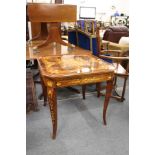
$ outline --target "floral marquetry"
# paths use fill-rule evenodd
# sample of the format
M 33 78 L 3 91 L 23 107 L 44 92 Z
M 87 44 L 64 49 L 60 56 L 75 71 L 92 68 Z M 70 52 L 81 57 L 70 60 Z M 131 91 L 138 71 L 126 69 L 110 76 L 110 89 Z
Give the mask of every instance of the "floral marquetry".
M 41 58 L 39 60 L 40 67 L 42 75 L 56 80 L 59 79 L 63 79 L 63 80 L 67 79 L 71 77 L 81 77 L 81 76 L 85 77 L 85 76 L 87 77 L 91 75 L 95 75 L 94 76 L 97 74 L 100 75 L 104 73 L 105 74 L 110 73 L 110 76 L 112 72 L 113 74 L 114 68 L 114 66 L 94 56 L 82 55 L 65 55 L 61 56 L 49 56 Z
M 65 87 L 77 85 L 84 85 L 92 83 L 98 83 L 104 81 L 108 81 L 106 89 L 107 93 L 105 97 L 103 119 L 105 125 L 106 123 L 106 110 L 109 102 L 110 94 L 112 90 L 112 81 L 113 79 L 115 66 L 100 59 L 94 56 L 90 55 L 86 55 L 82 54 L 84 55 L 72 55 L 52 56 L 48 56 L 39 58 L 38 61 L 40 71 L 42 79 L 43 79 L 45 87 L 47 88 L 47 92 L 49 105 L 53 128 L 53 132 L 52 137 L 54 139 L 56 138 L 57 124 L 57 101 L 56 88 L 59 87 Z

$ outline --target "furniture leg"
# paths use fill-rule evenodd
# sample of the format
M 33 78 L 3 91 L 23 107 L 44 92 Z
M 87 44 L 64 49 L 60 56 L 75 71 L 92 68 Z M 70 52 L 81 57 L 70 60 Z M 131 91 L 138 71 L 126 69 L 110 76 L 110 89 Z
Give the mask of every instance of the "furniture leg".
M 26 112 L 29 112 L 31 110 L 36 111 L 40 110 L 38 108 L 38 104 L 36 96 L 36 92 L 34 83 L 33 78 L 32 71 L 31 70 L 27 71 L 26 72 L 26 96 L 27 94 L 26 101 L 27 102 L 26 109 L 27 107 Z
M 125 99 L 124 96 L 126 88 L 126 84 L 127 78 L 124 79 L 123 89 L 121 97 L 121 101 L 122 103 Z
M 41 93 L 38 95 L 38 99 L 41 100 L 43 97 L 44 96 L 43 93 Z
M 40 72 L 38 71 L 35 75 L 33 75 L 34 82 L 35 84 L 41 84 L 42 85 L 42 90 L 43 90 L 43 82 L 41 80 L 39 81 L 38 80 L 35 80 L 35 78 L 40 77 L 41 78 Z M 43 93 L 39 94 L 38 99 L 40 99 L 41 101 L 42 97 L 46 96 L 44 95 L 44 90 Z M 45 100 L 44 100 L 44 105 L 46 105 Z M 47 96 L 47 95 L 46 95 Z
M 44 84 L 43 86 L 43 92 L 44 102 L 44 106 L 46 106 L 47 102 L 47 88 Z
M 34 92 L 32 95 L 33 97 L 33 109 L 34 111 L 38 111 L 39 110 L 38 107 L 38 103 L 36 98 L 35 91 L 35 87 L 33 87 L 32 90 L 32 92 Z
M 33 74 L 33 79 L 34 79 L 39 76 L 40 73 L 38 71 L 34 76 Z
M 115 88 L 117 81 L 117 76 L 115 76 L 114 79 L 114 84 L 113 84 Z
M 124 77 L 123 89 L 121 95 L 119 95 L 116 88 L 117 88 L 116 83 L 115 83 L 114 87 L 114 91 L 112 96 L 110 96 L 116 99 L 121 102 L 123 102 L 125 100 L 124 95 L 125 95 L 126 83 L 128 77 Z
M 86 85 L 82 85 L 82 91 L 83 99 L 85 99 L 85 97 Z
M 56 88 L 50 87 L 48 87 L 47 89 L 48 97 L 48 102 L 49 100 L 48 104 L 49 102 L 50 111 L 52 122 L 53 128 L 52 139 L 55 139 L 56 138 L 57 124 L 57 99 L 56 92 Z
M 73 87 L 67 86 L 69 87 L 65 87 L 68 89 L 76 93 L 80 94 L 80 91 L 77 89 Z
M 101 86 L 101 83 L 96 83 L 97 95 L 97 97 L 100 97 L 101 93 L 100 95 Z
M 111 96 L 113 85 L 113 80 L 109 80 L 111 81 L 107 81 L 106 92 L 104 103 L 103 114 L 103 120 L 105 126 L 106 124 L 106 113 L 109 102 L 109 100 Z
M 59 30 L 60 24 L 56 22 L 55 23 L 53 22 L 54 23 L 49 23 L 47 24 L 48 32 L 48 36 L 46 40 L 47 41 L 45 41 L 41 44 L 36 47 L 39 48 L 40 48 L 45 46 L 49 44 L 50 43 L 55 42 L 63 45 L 66 46 L 72 47 L 73 46 L 69 43 L 64 42 L 61 38 L 61 35 Z
M 40 84 L 42 82 L 35 80 L 34 81 L 35 84 Z
M 41 84 L 43 92 L 44 93 L 40 95 L 43 95 L 44 99 L 44 106 L 48 105 L 47 104 L 47 88 L 44 83 L 41 75 L 40 74 Z

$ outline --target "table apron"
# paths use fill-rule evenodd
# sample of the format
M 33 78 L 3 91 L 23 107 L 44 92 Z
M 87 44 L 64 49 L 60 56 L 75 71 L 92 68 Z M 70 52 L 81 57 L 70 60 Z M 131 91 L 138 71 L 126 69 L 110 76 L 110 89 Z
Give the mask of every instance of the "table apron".
M 44 82 L 46 87 L 65 87 L 70 86 L 81 85 L 95 83 L 106 81 L 112 80 L 113 76 L 113 73 L 108 73 L 106 74 L 102 75 L 104 74 L 99 75 L 83 77 L 76 78 L 72 78 L 57 80 L 56 81 L 52 79 L 44 77 L 43 76 Z

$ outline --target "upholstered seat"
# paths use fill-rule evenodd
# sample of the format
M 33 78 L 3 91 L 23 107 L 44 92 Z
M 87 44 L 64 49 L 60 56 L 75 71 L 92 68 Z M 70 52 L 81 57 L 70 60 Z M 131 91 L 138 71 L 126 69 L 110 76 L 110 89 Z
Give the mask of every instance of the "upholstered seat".
M 129 51 L 129 31 L 127 27 L 123 26 L 112 26 L 108 28 L 103 35 L 103 37 L 101 41 L 101 45 L 102 49 L 117 50 L 121 50 L 123 52 Z M 108 41 L 108 46 L 107 44 Z
M 115 43 L 119 43 L 121 37 L 129 37 L 129 31 L 127 27 L 123 26 L 111 26 L 107 29 L 106 30 L 103 36 L 103 40 L 109 41 Z

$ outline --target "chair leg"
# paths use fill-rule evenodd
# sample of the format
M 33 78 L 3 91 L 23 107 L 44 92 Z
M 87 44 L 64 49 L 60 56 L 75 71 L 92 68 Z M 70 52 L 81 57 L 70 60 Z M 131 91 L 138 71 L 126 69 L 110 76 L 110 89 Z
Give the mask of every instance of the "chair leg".
M 117 81 L 117 76 L 115 76 L 113 82 L 114 80 L 113 85 L 115 88 Z
M 85 97 L 86 85 L 82 85 L 82 91 L 83 99 L 85 99 Z
M 126 85 L 127 77 L 125 77 L 124 80 L 123 88 L 122 93 L 120 101 L 121 100 L 122 103 L 125 99 L 124 96 L 125 95 Z
M 97 95 L 97 97 L 100 97 L 101 93 L 100 94 L 101 87 L 101 83 L 96 83 Z
M 47 87 L 43 86 L 42 89 L 43 87 L 43 92 L 44 102 L 44 106 L 48 105 L 47 104 Z
M 126 86 L 126 81 L 128 77 L 124 77 L 123 89 L 121 93 L 121 95 L 119 95 L 116 89 L 117 89 L 117 77 L 115 76 L 113 80 L 113 94 L 112 92 L 111 97 L 116 99 L 121 102 L 122 102 L 126 99 L 124 98 Z M 99 91 L 100 88 L 99 87 L 100 86 L 95 85 L 98 87 L 97 91 L 98 91 L 98 96 L 102 95 L 105 96 L 105 94 L 103 94 L 100 92 Z

